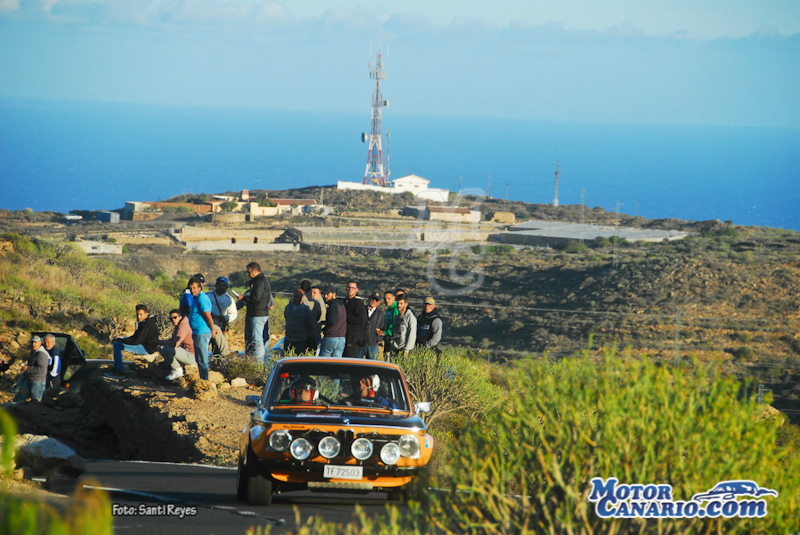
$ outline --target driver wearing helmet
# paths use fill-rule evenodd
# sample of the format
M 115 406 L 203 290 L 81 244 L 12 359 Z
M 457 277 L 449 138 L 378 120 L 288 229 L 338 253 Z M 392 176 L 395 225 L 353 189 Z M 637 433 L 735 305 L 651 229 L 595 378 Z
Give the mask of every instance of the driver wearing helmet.
M 385 398 L 376 394 L 376 392 L 380 387 L 380 379 L 378 374 L 353 377 L 355 383 L 356 378 L 359 382 L 354 385 L 354 389 L 353 399 L 357 401 L 362 400 L 370 401 L 379 404 L 384 407 L 392 409 L 396 409 L 396 405 L 390 402 Z
M 294 380 L 291 386 L 291 399 L 293 403 L 297 403 L 308 404 L 313 403 L 317 394 L 317 386 L 315 381 L 311 378 L 307 376 L 301 376 Z

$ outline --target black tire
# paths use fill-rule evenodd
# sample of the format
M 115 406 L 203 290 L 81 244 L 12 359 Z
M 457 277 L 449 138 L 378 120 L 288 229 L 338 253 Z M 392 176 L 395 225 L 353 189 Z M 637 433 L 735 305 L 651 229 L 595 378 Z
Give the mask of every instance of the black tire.
M 248 444 L 247 458 L 244 473 L 246 475 L 244 484 L 247 489 L 243 489 L 246 502 L 250 505 L 255 505 L 270 506 L 272 503 L 273 492 L 272 491 L 272 481 L 269 477 L 259 473 L 255 455 L 251 448 Z
M 236 491 L 237 500 L 243 501 L 247 500 L 248 495 L 247 472 L 246 473 L 247 467 L 244 461 L 240 458 L 238 465 L 237 476 L 237 493 Z M 248 450 L 250 449 L 248 445 Z

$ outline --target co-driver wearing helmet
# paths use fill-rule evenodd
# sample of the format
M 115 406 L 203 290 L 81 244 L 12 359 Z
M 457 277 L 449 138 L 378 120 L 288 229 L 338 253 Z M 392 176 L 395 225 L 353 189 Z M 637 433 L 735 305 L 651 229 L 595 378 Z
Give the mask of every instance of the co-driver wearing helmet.
M 385 398 L 376 394 L 376 392 L 380 387 L 380 377 L 376 374 L 372 375 L 358 376 L 353 378 L 355 384 L 355 379 L 358 379 L 358 383 L 354 385 L 354 390 L 353 399 L 356 401 L 360 400 L 369 401 L 379 404 L 384 407 L 392 409 L 396 409 L 396 405 Z

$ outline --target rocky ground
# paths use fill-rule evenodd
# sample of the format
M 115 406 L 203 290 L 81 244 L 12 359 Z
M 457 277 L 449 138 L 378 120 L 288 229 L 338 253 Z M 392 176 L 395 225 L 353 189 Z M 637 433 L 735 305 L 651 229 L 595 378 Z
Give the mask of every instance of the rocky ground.
M 245 396 L 260 393 L 262 388 L 247 384 L 244 380 L 232 382 L 242 386 L 231 386 L 219 372 L 211 372 L 209 381 L 200 381 L 196 371 L 175 382 L 167 382 L 163 378 L 168 371 L 163 363 L 138 360 L 132 363 L 125 379 L 106 377 L 103 372 L 109 371 L 113 365 L 101 365 L 77 389 L 74 385 L 71 392 L 49 393 L 41 403 L 8 404 L 4 407 L 18 423 L 19 432 L 52 436 L 68 445 L 85 458 L 109 458 L 180 462 L 196 462 L 228 466 L 236 466 L 238 435 L 248 420 L 251 409 L 245 402 Z M 10 399 L 10 392 L 2 391 L 0 399 Z

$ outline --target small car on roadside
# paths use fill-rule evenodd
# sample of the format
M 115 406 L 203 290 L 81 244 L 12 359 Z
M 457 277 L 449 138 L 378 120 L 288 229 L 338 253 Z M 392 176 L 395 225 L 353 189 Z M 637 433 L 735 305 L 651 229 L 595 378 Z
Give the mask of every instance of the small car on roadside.
M 405 376 L 397 365 L 377 360 L 310 357 L 291 357 L 276 362 L 261 396 L 248 396 L 248 402 L 256 405 L 249 423 L 240 435 L 237 487 L 237 498 L 253 505 L 270 505 L 274 494 L 303 489 L 326 491 L 362 492 L 381 491 L 394 495 L 424 469 L 432 454 L 434 442 L 418 413 L 430 410 L 429 403 L 412 404 Z

